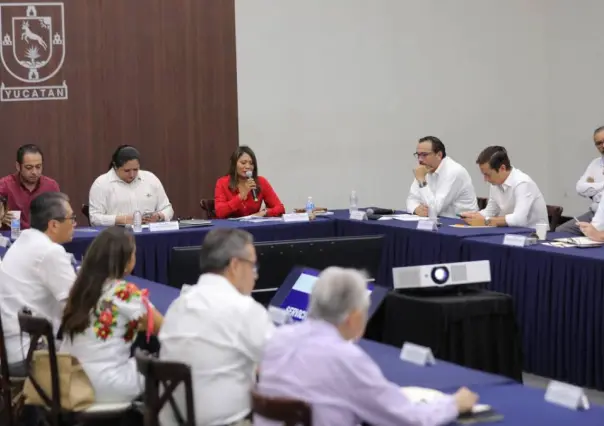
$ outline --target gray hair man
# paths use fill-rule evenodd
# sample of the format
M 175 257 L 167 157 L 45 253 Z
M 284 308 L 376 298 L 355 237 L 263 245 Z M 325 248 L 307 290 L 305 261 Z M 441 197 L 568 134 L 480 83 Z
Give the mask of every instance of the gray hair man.
M 31 201 L 30 210 L 31 229 L 23 230 L 20 235 L 6 253 L 0 267 L 0 309 L 4 329 L 8 360 L 12 367 L 12 372 L 16 375 L 22 372 L 23 354 L 28 352 L 29 340 L 26 336 L 21 337 L 18 321 L 18 312 L 26 306 L 33 313 L 58 323 L 61 317 L 63 307 L 75 280 L 75 273 L 70 256 L 61 245 L 72 240 L 75 224 L 75 216 L 67 196 L 58 192 L 45 192 Z
M 210 231 L 205 238 L 200 253 L 201 275 L 197 283 L 179 296 L 167 310 L 159 337 L 161 344 L 161 359 L 171 361 L 177 361 L 190 365 L 192 370 L 197 424 L 244 424 L 250 413 L 250 391 L 254 383 L 254 373 L 266 341 L 273 330 L 273 325 L 265 308 L 250 297 L 257 277 L 256 255 L 251 234 L 239 229 L 220 228 Z M 161 412 L 161 421 L 165 426 L 178 424 L 169 406 Z M 178 388 L 175 399 L 182 411 L 185 406 L 184 389 Z
M 357 345 L 350 342 L 363 336 L 365 328 L 369 303 L 366 278 L 358 271 L 333 267 L 325 270 L 319 277 L 312 289 L 308 319 L 302 323 L 280 327 L 266 345 L 260 369 L 259 393 L 267 396 L 301 399 L 311 404 L 313 412 L 313 426 L 352 426 L 362 422 L 386 426 L 393 425 L 442 425 L 454 421 L 460 412 L 468 412 L 477 401 L 477 396 L 464 387 L 455 394 L 429 403 L 413 404 L 401 393 L 399 386 L 386 380 L 376 363 Z M 276 424 L 255 415 L 253 425 L 266 426 Z

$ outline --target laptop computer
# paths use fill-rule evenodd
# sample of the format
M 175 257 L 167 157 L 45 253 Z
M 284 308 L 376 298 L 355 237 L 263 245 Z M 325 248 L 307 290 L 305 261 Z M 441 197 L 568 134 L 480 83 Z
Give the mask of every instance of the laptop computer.
M 293 268 L 268 305 L 284 310 L 288 315 L 292 321 L 300 321 L 305 320 L 312 289 L 321 271 L 311 268 L 297 266 Z M 372 280 L 367 283 L 367 289 L 370 294 L 370 306 L 368 316 L 369 321 L 385 297 L 389 289 L 375 284 Z

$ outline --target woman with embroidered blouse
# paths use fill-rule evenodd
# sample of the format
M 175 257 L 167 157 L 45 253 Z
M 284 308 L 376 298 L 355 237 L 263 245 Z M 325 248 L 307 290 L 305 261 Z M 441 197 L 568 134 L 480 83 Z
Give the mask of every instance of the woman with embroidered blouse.
M 148 301 L 145 293 L 132 284 L 125 281 L 124 277 L 130 274 L 134 268 L 136 247 L 133 236 L 123 228 L 111 227 L 100 233 L 91 244 L 87 251 L 66 305 L 61 326 L 63 337 L 62 351 L 69 353 L 78 359 L 89 378 L 94 389 L 97 402 L 127 402 L 137 397 L 144 390 L 144 382 L 138 372 L 135 359 L 130 357 L 132 343 L 139 330 L 145 330 L 152 327 L 152 333 L 157 333 L 164 319 Z

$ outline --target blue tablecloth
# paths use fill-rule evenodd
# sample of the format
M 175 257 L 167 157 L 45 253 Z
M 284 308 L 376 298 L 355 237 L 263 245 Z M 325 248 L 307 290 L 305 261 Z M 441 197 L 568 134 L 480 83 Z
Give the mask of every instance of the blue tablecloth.
M 154 281 L 164 283 L 168 283 L 168 269 L 170 252 L 173 247 L 201 245 L 206 234 L 212 229 L 219 227 L 241 228 L 251 233 L 257 241 L 270 241 L 309 238 L 318 238 L 333 237 L 335 233 L 335 222 L 329 218 L 319 218 L 309 223 L 262 222 L 257 223 L 222 220 L 215 220 L 212 227 L 186 228 L 175 231 L 153 232 L 145 231 L 136 235 L 137 251 L 137 263 L 133 274 Z M 75 255 L 76 259 L 80 260 L 87 248 L 96 235 L 101 231 L 97 228 L 77 228 L 72 242 L 65 244 L 66 250 Z
M 362 340 L 358 343 L 380 367 L 387 379 L 402 386 L 416 386 L 436 389 L 446 392 L 453 392 L 462 386 L 474 387 L 480 385 L 498 385 L 515 383 L 512 379 L 505 377 L 470 369 L 465 367 L 439 360 L 432 366 L 421 367 L 408 362 L 401 361 L 399 357 L 401 349 L 396 347 L 368 340 Z
M 489 260 L 491 264 L 492 280 L 488 289 L 509 294 L 513 297 L 516 313 L 523 337 L 524 363 L 525 370 L 543 376 L 550 377 L 584 386 L 604 389 L 604 248 L 581 249 L 548 247 L 541 244 L 523 248 L 503 246 L 503 235 L 465 239 L 463 243 L 464 260 Z M 562 235 L 550 234 L 551 239 Z
M 466 368 L 439 360 L 433 366 L 421 367 L 399 360 L 400 349 L 368 340 L 362 340 L 358 343 L 380 367 L 386 378 L 401 386 L 416 386 L 437 389 L 450 394 L 462 386 L 467 386 L 480 395 L 480 401 L 490 405 L 498 412 L 504 416 L 504 420 L 498 424 L 519 426 L 567 426 L 571 425 L 592 426 L 602 426 L 604 419 L 604 409 L 597 407 L 585 412 L 577 412 L 545 403 L 543 390 L 529 388 L 515 384 L 511 379 Z M 179 290 L 174 288 L 137 277 L 131 276 L 129 279 L 140 287 L 149 289 L 151 301 L 161 313 L 165 313 L 169 305 L 179 295 Z
M 527 426 L 602 426 L 604 422 L 604 408 L 597 406 L 592 406 L 588 411 L 576 411 L 554 405 L 544 401 L 544 390 L 526 387 L 518 384 L 509 384 L 501 386 L 477 386 L 471 388 L 481 397 L 479 402 L 490 405 L 495 411 L 504 416 L 503 420 L 494 425 Z
M 461 248 L 461 241 L 465 238 L 487 235 L 501 235 L 507 233 L 529 233 L 534 231 L 527 228 L 495 227 L 491 228 L 455 227 L 451 225 L 464 223 L 460 219 L 438 218 L 442 224 L 436 232 L 417 230 L 417 222 L 410 222 L 394 220 L 366 221 L 356 221 L 347 219 L 349 213 L 342 211 L 336 211 L 336 236 L 351 236 L 384 234 L 386 238 L 382 263 L 376 281 L 392 287 L 392 267 L 422 265 L 438 263 L 462 261 Z

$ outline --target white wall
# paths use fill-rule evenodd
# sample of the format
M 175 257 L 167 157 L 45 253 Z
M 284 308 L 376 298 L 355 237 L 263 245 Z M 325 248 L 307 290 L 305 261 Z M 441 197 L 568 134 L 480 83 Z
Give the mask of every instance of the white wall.
M 426 0 L 236 0 L 236 13 L 240 143 L 252 146 L 257 152 L 260 172 L 272 182 L 288 209 L 303 205 L 307 196 L 312 195 L 317 205 L 331 207 L 347 207 L 349 190 L 357 189 L 362 205 L 403 207 L 412 177 L 416 141 L 421 136 L 436 135 L 444 141 L 450 156 L 465 165 L 473 176 L 478 195 L 487 195 L 487 186 L 482 181 L 474 162 L 481 148 L 498 143 L 507 147 L 516 166 L 532 175 L 548 198 L 557 191 L 558 185 L 550 180 L 553 174 L 548 155 L 551 145 L 546 36 L 546 16 L 542 0 L 458 0 L 454 1 Z M 580 131 L 589 136 L 592 122 Z
M 548 87 L 550 114 L 548 122 L 551 176 L 554 187 L 550 194 L 549 202 L 564 205 L 565 213 L 574 214 L 586 212 L 589 202 L 575 194 L 576 182 L 583 172 L 590 160 L 598 156 L 597 151 L 593 144 L 593 130 L 604 124 L 604 0 L 548 0 L 547 5 L 547 32 L 548 62 L 550 74 Z

